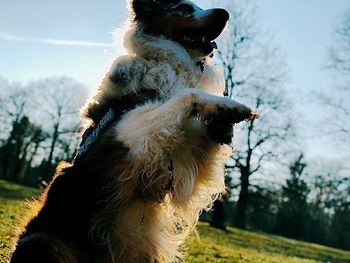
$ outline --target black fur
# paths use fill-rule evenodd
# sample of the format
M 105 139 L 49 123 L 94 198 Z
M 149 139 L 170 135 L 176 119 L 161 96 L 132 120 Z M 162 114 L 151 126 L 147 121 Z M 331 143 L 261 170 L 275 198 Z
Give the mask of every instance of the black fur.
M 179 0 L 133 0 L 132 3 L 132 7 L 134 11 L 135 15 L 135 16 L 134 20 L 137 21 L 157 14 L 162 11 L 163 6 L 171 5 L 175 5 L 179 3 L 181 1 Z
M 208 117 L 206 121 L 207 123 L 207 128 L 208 136 L 212 139 L 222 144 L 230 144 L 233 136 L 233 127 L 235 123 L 238 123 L 248 118 L 252 113 L 248 110 L 245 112 L 239 112 L 238 109 L 232 108 L 234 109 L 225 109 L 218 107 L 216 114 Z
M 107 172 L 115 162 L 123 162 L 128 150 L 122 143 L 108 138 L 113 135 L 106 134 L 92 150 L 89 155 L 76 162 L 73 166 L 67 164 L 61 165 L 43 197 L 44 206 L 35 218 L 31 220 L 20 237 L 15 251 L 10 263 L 34 262 L 54 262 L 52 263 L 73 262 L 96 263 L 96 258 L 104 257 L 108 258 L 108 250 L 104 245 L 99 242 L 98 238 L 88 236 L 94 216 L 98 214 L 108 205 L 107 201 L 113 193 L 101 190 L 111 184 L 117 184 L 113 179 L 116 175 L 113 177 Z M 103 162 L 104 166 L 95 165 Z
M 148 100 L 156 100 L 159 95 L 156 90 L 149 90 L 143 89 L 145 90 L 140 90 L 137 94 L 133 93 L 128 94 L 120 97 L 114 98 L 109 98 L 105 99 L 104 107 L 102 107 L 100 103 L 97 107 L 90 107 L 87 113 L 87 117 L 93 120 L 95 124 L 99 122 L 103 117 L 111 106 L 118 116 L 120 116 L 125 112 L 130 110 L 134 108 L 138 105 L 143 103 Z

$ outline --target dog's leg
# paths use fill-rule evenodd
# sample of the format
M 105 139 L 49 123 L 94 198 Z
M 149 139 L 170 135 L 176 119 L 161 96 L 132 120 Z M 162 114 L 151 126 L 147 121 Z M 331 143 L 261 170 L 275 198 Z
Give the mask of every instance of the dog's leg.
M 251 109 L 226 97 L 219 97 L 208 94 L 200 90 L 192 89 L 185 89 L 164 104 L 151 103 L 137 108 L 125 115 L 118 125 L 117 130 L 117 138 L 128 146 L 133 156 L 140 157 L 158 150 L 170 152 L 186 141 L 192 139 L 185 136 L 198 136 L 197 131 L 201 136 L 204 132 L 212 142 L 223 143 L 229 143 L 226 132 L 227 126 L 232 127 L 232 124 L 237 123 L 249 117 L 251 113 Z M 197 125 L 190 120 L 199 117 L 204 125 Z
M 232 135 L 232 124 L 240 121 L 250 116 L 251 110 L 247 107 L 228 98 L 210 95 L 200 90 L 192 89 L 185 89 L 164 104 L 149 104 L 139 107 L 125 115 L 117 127 L 117 139 L 123 142 L 130 150 L 131 161 L 133 164 L 133 169 L 139 170 L 139 174 L 143 176 L 143 184 L 145 185 L 146 193 L 154 194 L 156 199 L 166 184 L 169 178 L 167 177 L 169 161 L 175 153 L 174 159 L 181 160 L 181 166 L 189 165 L 188 169 L 197 169 L 199 160 L 195 160 L 194 153 L 205 155 L 215 145 L 222 143 L 230 143 Z M 192 191 L 189 185 L 187 192 Z M 197 161 L 195 167 L 191 164 Z

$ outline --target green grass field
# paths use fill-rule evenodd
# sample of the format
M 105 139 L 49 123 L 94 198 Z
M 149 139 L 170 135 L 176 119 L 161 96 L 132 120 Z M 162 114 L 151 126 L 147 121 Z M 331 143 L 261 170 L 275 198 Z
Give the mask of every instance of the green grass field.
M 200 223 L 198 227 L 198 232 L 193 234 L 186 244 L 186 248 L 188 256 L 186 262 L 194 262 L 198 263 L 207 262 L 249 262 L 253 263 L 264 262 L 288 263 L 295 262 L 330 262 L 335 263 L 350 262 L 350 252 L 331 248 L 316 244 L 298 241 L 272 235 L 255 233 L 234 228 L 228 228 L 228 232 L 223 231 L 211 228 L 205 223 Z M 25 199 L 37 194 L 38 190 L 20 186 L 0 180 L 0 263 L 5 263 L 7 261 L 11 246 L 16 224 L 20 220 L 20 216 L 25 208 Z

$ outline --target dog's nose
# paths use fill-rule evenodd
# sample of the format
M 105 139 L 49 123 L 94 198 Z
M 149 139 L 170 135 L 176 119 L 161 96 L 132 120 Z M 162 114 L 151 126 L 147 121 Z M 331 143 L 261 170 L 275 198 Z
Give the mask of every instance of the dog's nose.
M 229 14 L 225 9 L 219 8 L 214 9 L 213 11 L 217 17 L 219 19 L 224 22 L 227 22 L 229 19 Z

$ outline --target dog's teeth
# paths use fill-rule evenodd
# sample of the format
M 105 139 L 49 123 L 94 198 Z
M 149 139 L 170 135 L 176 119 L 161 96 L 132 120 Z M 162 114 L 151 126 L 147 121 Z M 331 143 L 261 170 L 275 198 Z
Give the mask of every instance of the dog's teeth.
M 202 43 L 204 43 L 206 39 L 203 35 L 202 39 Z

